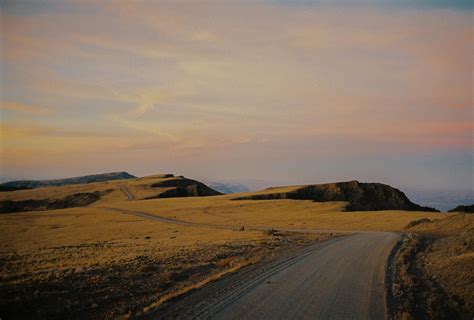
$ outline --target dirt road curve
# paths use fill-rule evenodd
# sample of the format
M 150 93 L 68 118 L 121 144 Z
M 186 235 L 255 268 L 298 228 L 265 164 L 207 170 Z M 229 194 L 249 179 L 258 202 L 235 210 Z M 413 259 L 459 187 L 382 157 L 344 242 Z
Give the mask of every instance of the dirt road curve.
M 126 195 L 128 199 L 126 200 L 131 201 L 135 199 L 134 195 L 130 192 L 130 191 L 125 185 L 119 185 L 120 190 Z
M 172 303 L 150 316 L 150 319 L 359 319 L 384 319 L 385 313 L 384 281 L 386 260 L 392 248 L 399 236 L 392 233 L 365 233 L 336 238 L 304 248 L 297 252 L 282 257 L 268 264 L 251 266 L 192 293 L 180 300 Z
M 361 232 L 353 235 L 336 238 L 299 249 L 278 257 L 270 262 L 262 263 L 247 267 L 235 273 L 191 293 L 180 300 L 170 303 L 147 318 L 152 319 L 385 319 L 385 276 L 386 262 L 391 250 L 400 236 L 394 233 L 382 232 Z M 145 212 L 115 208 L 103 208 L 117 212 L 141 217 L 145 219 L 193 227 L 206 227 L 228 229 L 236 229 L 238 226 L 208 224 L 178 220 Z M 335 232 L 335 230 L 305 229 L 282 229 L 278 230 L 297 232 Z M 131 201 L 134 197 L 126 187 L 121 188 Z M 254 227 L 246 229 L 261 230 L 271 229 L 267 227 Z

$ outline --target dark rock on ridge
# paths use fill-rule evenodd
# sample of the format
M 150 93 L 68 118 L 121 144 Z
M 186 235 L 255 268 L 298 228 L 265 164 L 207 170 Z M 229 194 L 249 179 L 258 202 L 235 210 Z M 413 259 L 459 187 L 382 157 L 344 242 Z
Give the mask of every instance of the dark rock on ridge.
M 317 202 L 338 201 L 344 201 L 349 203 L 346 207 L 346 211 L 367 211 L 390 210 L 421 211 L 430 211 L 437 212 L 438 210 L 431 208 L 421 206 L 411 202 L 402 191 L 385 184 L 375 183 L 362 183 L 358 181 L 343 182 L 304 186 L 293 191 L 280 193 L 271 193 L 254 195 L 245 197 L 236 198 L 233 200 L 256 200 L 279 199 L 312 200 Z M 269 193 L 272 188 L 268 188 Z
M 163 192 L 156 196 L 150 197 L 148 199 L 160 198 L 183 197 L 193 197 L 208 196 L 223 195 L 219 192 L 198 181 L 181 177 L 174 177 L 176 178 L 158 182 L 151 185 L 152 188 L 173 188 Z

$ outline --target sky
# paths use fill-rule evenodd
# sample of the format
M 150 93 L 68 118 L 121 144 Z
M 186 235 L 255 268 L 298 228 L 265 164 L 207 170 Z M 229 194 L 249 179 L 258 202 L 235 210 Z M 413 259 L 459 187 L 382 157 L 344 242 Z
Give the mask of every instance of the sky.
M 21 178 L 54 178 L 113 171 L 126 171 L 139 176 L 169 172 L 210 181 L 237 181 L 264 185 L 313 183 L 345 180 L 376 181 L 400 187 L 420 188 L 473 189 L 473 7 L 470 1 L 99 1 L 1 0 L 0 167 L 2 180 Z

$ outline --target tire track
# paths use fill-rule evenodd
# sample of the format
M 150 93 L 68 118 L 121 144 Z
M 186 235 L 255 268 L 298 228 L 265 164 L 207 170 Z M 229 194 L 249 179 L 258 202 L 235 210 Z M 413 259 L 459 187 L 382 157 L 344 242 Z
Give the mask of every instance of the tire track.
M 276 260 L 264 262 L 245 268 L 171 302 L 145 317 L 145 319 L 385 319 L 384 276 L 381 268 L 385 263 L 392 247 L 399 236 L 393 233 L 357 234 L 328 240 L 308 246 L 276 258 Z

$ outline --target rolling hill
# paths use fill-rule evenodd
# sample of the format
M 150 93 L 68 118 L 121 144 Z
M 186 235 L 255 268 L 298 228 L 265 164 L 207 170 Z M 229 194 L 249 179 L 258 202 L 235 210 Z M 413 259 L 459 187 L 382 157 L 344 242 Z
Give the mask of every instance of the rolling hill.
M 0 193 L 0 213 L 60 209 L 106 203 L 113 201 L 158 199 L 165 198 L 217 196 L 222 194 L 202 182 L 171 174 L 161 174 L 140 178 L 136 178 L 125 172 L 97 175 L 55 180 L 11 182 L 9 186 L 36 188 Z M 229 198 L 235 200 L 267 200 L 278 199 L 311 200 L 318 202 L 346 202 L 345 211 L 369 211 L 392 210 L 415 211 L 438 211 L 435 209 L 421 206 L 410 201 L 403 192 L 388 185 L 377 183 L 363 183 L 356 181 L 288 187 L 275 187 L 252 193 L 242 193 Z
M 150 185 L 151 188 L 165 188 L 168 189 L 154 196 L 147 197 L 146 199 L 166 198 L 177 197 L 190 197 L 211 196 L 222 195 L 222 193 L 215 190 L 209 187 L 203 183 L 195 180 L 185 178 L 181 176 L 176 177 L 168 177 L 171 178 L 162 181 L 156 182 Z
M 43 180 L 27 180 L 11 181 L 0 184 L 0 190 L 8 191 L 12 191 L 24 189 L 31 189 L 44 187 L 59 186 L 71 185 L 78 184 L 85 184 L 98 182 L 102 182 L 114 180 L 133 179 L 138 178 L 126 172 L 113 172 L 107 173 L 90 175 L 68 178 L 63 179 Z
M 437 211 L 437 209 L 420 206 L 410 201 L 403 192 L 388 185 L 377 183 L 364 183 L 353 181 L 292 187 L 274 188 L 269 188 L 259 193 L 241 197 L 235 198 L 235 200 L 258 200 L 281 199 L 308 200 L 312 200 L 317 202 L 340 201 L 349 202 L 345 209 L 348 211 L 368 211 L 391 210 L 418 211 Z
M 62 209 L 86 206 L 97 203 L 99 204 L 127 200 L 129 192 L 134 200 L 138 200 L 181 197 L 196 197 L 222 195 L 223 194 L 198 181 L 171 174 L 161 174 L 140 178 L 136 178 L 124 172 L 57 180 L 21 182 L 16 186 L 29 186 L 28 189 L 0 193 L 0 213 L 9 213 L 29 211 L 38 211 Z M 124 187 L 127 193 L 124 195 Z M 77 183 L 84 180 L 84 183 Z

